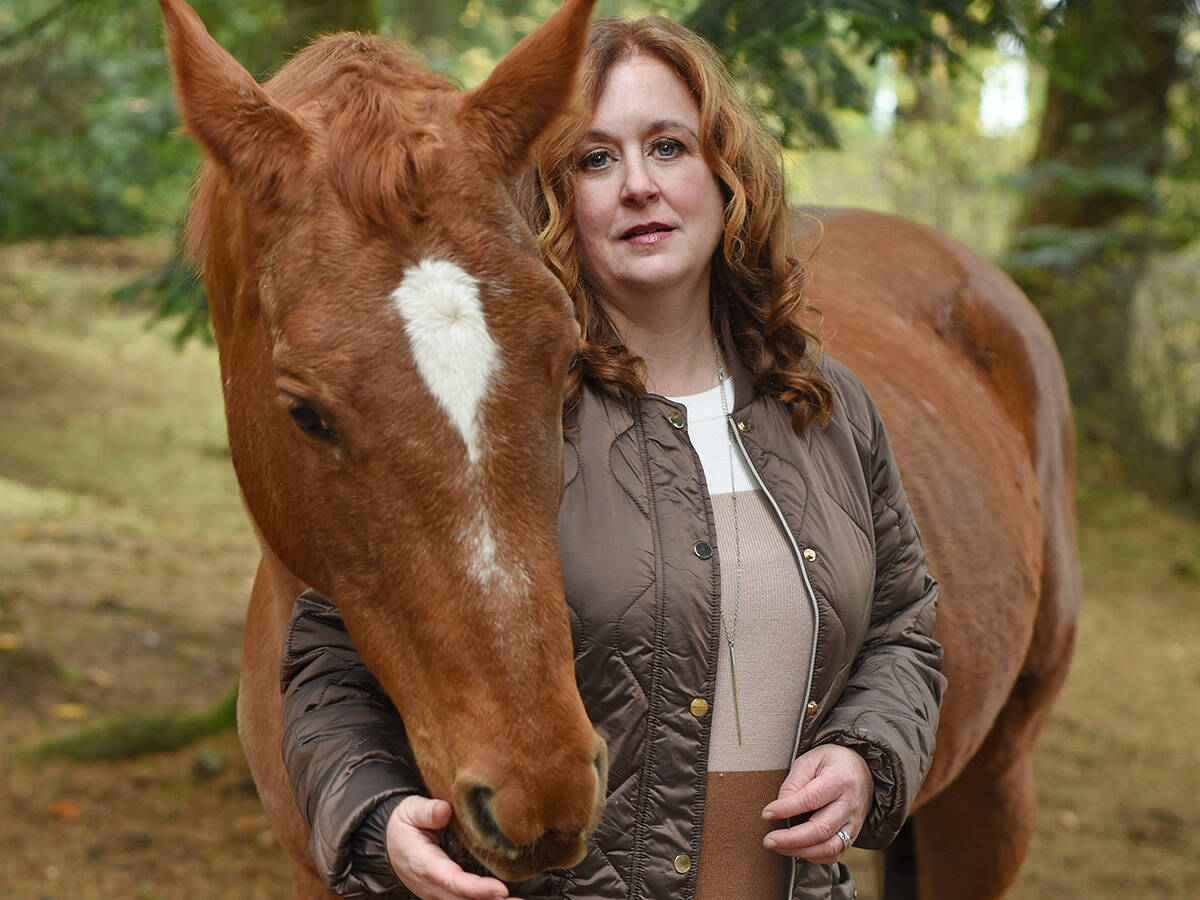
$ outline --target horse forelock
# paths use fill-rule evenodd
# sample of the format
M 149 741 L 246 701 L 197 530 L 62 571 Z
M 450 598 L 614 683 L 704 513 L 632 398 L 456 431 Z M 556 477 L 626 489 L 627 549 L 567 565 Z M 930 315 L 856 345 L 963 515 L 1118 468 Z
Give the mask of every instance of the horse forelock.
M 445 80 L 424 70 L 411 52 L 373 36 L 351 33 L 325 37 L 313 43 L 281 70 L 268 86 L 269 90 L 280 80 L 279 99 L 289 105 L 312 106 L 325 129 L 327 176 L 344 207 L 353 214 L 383 227 L 393 226 L 407 211 L 421 212 L 419 187 L 430 182 L 443 155 L 444 141 L 437 117 L 454 88 Z
M 361 89 L 347 95 L 344 104 L 330 119 L 328 135 L 328 170 L 329 180 L 345 208 L 360 219 L 385 229 L 393 228 L 410 216 L 428 217 L 428 191 L 422 189 L 433 183 L 445 157 L 445 144 L 441 127 L 430 116 L 437 97 L 415 92 L 399 98 L 376 85 L 363 84 Z

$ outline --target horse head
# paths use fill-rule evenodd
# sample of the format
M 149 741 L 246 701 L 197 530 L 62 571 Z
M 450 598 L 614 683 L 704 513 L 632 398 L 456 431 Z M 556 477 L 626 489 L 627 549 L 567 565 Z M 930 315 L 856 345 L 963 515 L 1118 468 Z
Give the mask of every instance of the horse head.
M 183 120 L 206 154 L 189 221 L 189 243 L 203 270 L 218 345 L 232 459 L 249 512 L 264 544 L 299 578 L 334 598 L 360 655 L 396 705 L 430 794 L 453 803 L 457 833 L 480 860 L 506 879 L 576 863 L 603 809 L 606 753 L 578 698 L 557 548 L 556 521 L 561 485 L 561 408 L 565 373 L 579 334 L 567 296 L 540 261 L 535 240 L 508 196 L 530 145 L 568 99 L 593 0 L 567 0 L 562 9 L 514 49 L 481 86 L 465 93 L 421 69 L 408 53 L 367 35 L 343 34 L 318 39 L 261 86 L 211 36 L 183 0 L 161 0 Z

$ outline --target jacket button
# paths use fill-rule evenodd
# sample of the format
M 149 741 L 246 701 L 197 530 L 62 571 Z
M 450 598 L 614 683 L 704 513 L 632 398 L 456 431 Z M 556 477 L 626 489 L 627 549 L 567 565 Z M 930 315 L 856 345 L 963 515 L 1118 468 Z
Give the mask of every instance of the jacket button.
M 709 706 L 706 700 L 702 698 L 696 698 L 691 701 L 690 708 L 692 715 L 698 718 L 702 717 L 707 713 Z
M 696 542 L 693 548 L 695 555 L 701 559 L 707 560 L 713 555 L 713 549 L 711 545 L 705 541 L 701 540 Z
M 814 700 L 810 700 L 806 706 L 806 714 L 811 717 L 817 712 L 818 708 L 818 703 Z
M 686 874 L 691 870 L 692 862 L 689 855 L 685 854 L 679 854 L 674 858 L 673 863 L 675 870 L 680 874 Z
M 744 433 L 751 431 L 751 425 L 748 420 L 743 419 L 736 422 L 736 426 L 739 431 Z
M 802 553 L 803 559 L 807 562 L 813 562 L 817 556 L 816 552 L 811 547 L 806 547 Z
M 674 428 L 679 429 L 683 428 L 686 420 L 682 413 L 673 410 L 667 415 L 667 419 Z

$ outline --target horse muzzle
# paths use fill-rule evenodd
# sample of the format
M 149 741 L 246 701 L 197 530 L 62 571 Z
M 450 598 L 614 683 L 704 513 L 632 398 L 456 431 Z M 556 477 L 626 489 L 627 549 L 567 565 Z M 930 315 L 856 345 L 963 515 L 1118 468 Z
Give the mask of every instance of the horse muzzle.
M 604 742 L 598 738 L 594 759 L 579 772 L 556 777 L 534 778 L 529 789 L 490 784 L 487 779 L 466 775 L 457 778 L 453 789 L 456 829 L 466 848 L 489 869 L 504 881 L 519 881 L 545 870 L 571 867 L 583 859 L 588 838 L 596 828 L 604 809 L 607 780 L 607 751 Z

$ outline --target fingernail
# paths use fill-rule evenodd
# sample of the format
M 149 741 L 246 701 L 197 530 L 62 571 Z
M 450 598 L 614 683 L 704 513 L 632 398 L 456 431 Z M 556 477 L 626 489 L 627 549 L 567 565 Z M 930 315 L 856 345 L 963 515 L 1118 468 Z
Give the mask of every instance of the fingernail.
M 762 818 L 767 820 L 771 820 L 775 818 L 775 812 L 768 810 L 764 810 L 762 813 Z
M 764 848 L 769 850 L 774 848 L 778 845 L 775 839 L 768 837 L 764 839 L 763 844 Z

